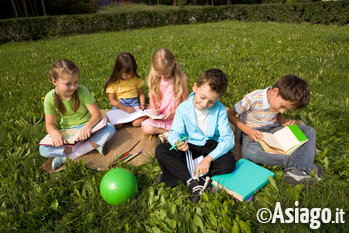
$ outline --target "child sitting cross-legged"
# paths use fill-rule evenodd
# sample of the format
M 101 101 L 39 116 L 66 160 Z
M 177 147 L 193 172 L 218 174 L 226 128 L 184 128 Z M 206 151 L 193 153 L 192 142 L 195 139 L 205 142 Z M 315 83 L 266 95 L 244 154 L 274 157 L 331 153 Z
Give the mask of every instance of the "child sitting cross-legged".
M 214 175 L 230 173 L 235 169 L 235 161 L 232 152 L 234 145 L 234 136 L 228 120 L 226 108 L 219 101 L 226 91 L 228 83 L 226 75 L 220 69 L 210 69 L 202 73 L 197 81 L 193 86 L 193 92 L 186 101 L 180 104 L 176 112 L 172 125 L 168 139 L 169 143 L 160 143 L 156 149 L 155 154 L 162 172 L 157 179 L 158 183 L 165 182 L 167 186 L 171 187 L 175 186 L 181 181 L 186 183 L 191 193 L 191 200 L 195 203 L 199 201 L 201 195 L 210 182 L 210 177 Z M 204 159 L 199 163 L 195 172 L 195 178 L 191 177 L 186 164 L 186 157 L 185 152 L 191 150 L 193 159 L 203 155 Z M 188 140 L 177 143 L 186 136 Z M 207 174 L 199 178 L 200 174 Z M 174 146 L 173 150 L 169 149 Z
M 314 160 L 316 152 L 316 136 L 313 128 L 305 125 L 299 127 L 309 140 L 297 149 L 290 155 L 266 153 L 257 140 L 263 138 L 262 132 L 268 132 L 273 133 L 285 126 L 295 124 L 294 120 L 285 119 L 283 115 L 286 110 L 297 109 L 304 107 L 308 104 L 310 97 L 310 89 L 306 81 L 294 75 L 290 74 L 282 77 L 272 86 L 265 89 L 257 90 L 247 94 L 241 100 L 228 110 L 228 117 L 231 122 L 242 131 L 242 156 L 256 163 L 281 166 L 285 168 L 284 178 L 286 182 L 294 185 L 302 183 L 312 184 L 313 180 L 309 173 L 315 169 L 315 177 L 319 182 L 324 176 L 323 168 L 314 165 Z

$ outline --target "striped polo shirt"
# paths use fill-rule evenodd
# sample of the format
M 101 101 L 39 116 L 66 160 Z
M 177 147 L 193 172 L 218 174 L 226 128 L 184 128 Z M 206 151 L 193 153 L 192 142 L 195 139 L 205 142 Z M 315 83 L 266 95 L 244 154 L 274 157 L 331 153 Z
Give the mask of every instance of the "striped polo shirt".
M 235 110 L 239 115 L 239 119 L 246 125 L 251 128 L 258 128 L 263 126 L 270 125 L 274 124 L 277 120 L 277 113 L 270 111 L 270 105 L 267 98 L 267 91 L 270 87 L 260 90 L 256 90 L 252 92 L 247 94 L 238 102 L 234 106 Z

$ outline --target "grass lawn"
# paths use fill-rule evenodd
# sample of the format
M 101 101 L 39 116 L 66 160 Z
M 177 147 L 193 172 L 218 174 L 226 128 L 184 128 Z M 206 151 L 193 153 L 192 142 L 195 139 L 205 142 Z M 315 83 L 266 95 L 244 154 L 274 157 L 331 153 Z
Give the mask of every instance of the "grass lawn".
M 348 232 L 349 151 L 349 27 L 302 24 L 252 23 L 227 21 L 215 23 L 186 25 L 55 38 L 32 42 L 9 43 L 0 45 L 0 127 L 0 232 L 28 231 L 37 232 L 183 232 L 311 232 L 310 223 L 304 224 L 299 223 L 283 224 L 278 221 L 273 224 L 260 224 L 255 215 L 260 208 L 268 208 L 273 211 L 278 201 L 282 208 L 295 208 L 295 201 L 299 201 L 298 208 L 329 208 L 332 212 L 332 220 L 335 220 L 336 208 L 343 209 L 345 223 L 322 223 L 319 229 L 324 232 Z M 230 107 L 247 93 L 255 89 L 267 87 L 284 74 L 293 73 L 307 80 L 312 90 L 312 97 L 309 105 L 301 111 L 288 113 L 288 117 L 302 120 L 316 129 L 317 135 L 317 151 L 316 163 L 325 168 L 327 180 L 308 189 L 301 185 L 292 187 L 283 182 L 283 169 L 276 167 L 267 167 L 276 174 L 275 179 L 258 193 L 252 202 L 239 203 L 224 192 L 205 192 L 197 206 L 191 203 L 185 185 L 180 185 L 172 189 L 160 185 L 155 187 L 155 180 L 160 170 L 156 160 L 139 167 L 126 167 L 134 173 L 138 181 L 138 192 L 136 197 L 127 204 L 114 207 L 103 201 L 99 192 L 99 183 L 106 172 L 87 169 L 82 162 L 77 164 L 69 162 L 66 170 L 57 174 L 48 174 L 38 167 L 46 160 L 39 155 L 37 143 L 45 134 L 43 103 L 41 98 L 53 87 L 48 80 L 48 70 L 56 60 L 64 58 L 70 59 L 80 66 L 80 83 L 88 87 L 95 97 L 100 109 L 111 108 L 103 87 L 112 70 L 117 54 L 126 50 L 135 56 L 142 78 L 146 78 L 150 67 L 151 55 L 158 47 L 165 47 L 171 50 L 188 76 L 190 88 L 203 70 L 218 67 L 228 74 L 230 81 L 226 95 L 221 102 Z M 322 221 L 314 216 L 313 220 Z

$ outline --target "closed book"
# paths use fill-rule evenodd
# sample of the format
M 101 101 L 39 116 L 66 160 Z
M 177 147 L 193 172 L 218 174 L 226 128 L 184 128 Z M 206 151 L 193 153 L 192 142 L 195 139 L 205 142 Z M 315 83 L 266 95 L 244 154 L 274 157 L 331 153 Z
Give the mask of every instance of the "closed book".
M 269 176 L 275 177 L 274 173 L 246 159 L 243 158 L 236 162 L 236 167 L 233 172 L 228 174 L 218 175 L 212 177 L 212 184 L 215 186 L 224 190 L 235 198 L 240 201 L 246 201 L 258 191 L 264 187 L 269 181 Z

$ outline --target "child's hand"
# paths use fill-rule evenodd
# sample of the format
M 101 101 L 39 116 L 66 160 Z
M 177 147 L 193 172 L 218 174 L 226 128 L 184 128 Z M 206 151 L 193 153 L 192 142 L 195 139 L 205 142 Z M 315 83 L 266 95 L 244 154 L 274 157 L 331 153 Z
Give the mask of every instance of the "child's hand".
M 144 105 L 140 105 L 139 107 L 143 112 L 145 108 L 145 106 Z
M 293 125 L 295 122 L 295 120 L 289 119 L 285 119 L 285 120 L 281 125 L 284 127 L 289 125 Z
M 173 117 L 174 113 L 171 111 L 167 112 L 164 114 L 163 120 L 165 120 L 165 121 L 172 118 L 170 117 Z
M 128 113 L 132 113 L 136 111 L 135 108 L 131 107 L 126 107 L 124 111 Z
M 199 163 L 195 172 L 195 178 L 198 180 L 200 176 L 201 175 L 205 174 L 209 172 L 210 165 L 213 160 L 213 158 L 211 156 L 207 156 Z
M 152 115 L 154 116 L 158 116 L 160 112 L 160 110 L 158 109 L 152 109 Z
M 177 145 L 177 149 L 184 152 L 189 150 L 189 147 L 187 141 L 183 141 Z M 175 143 L 177 144 L 179 141 L 178 139 Z
M 57 131 L 57 132 L 51 135 L 52 137 L 52 143 L 54 147 L 58 147 L 63 146 L 66 142 L 66 141 L 62 134 Z
M 257 142 L 257 139 L 261 139 L 263 138 L 263 134 L 259 131 L 254 129 L 250 129 L 250 133 L 249 131 L 248 135 L 253 141 Z
M 91 135 L 92 130 L 92 126 L 91 128 L 90 126 L 86 124 L 79 132 L 77 140 L 81 141 L 84 140 L 88 139 Z

